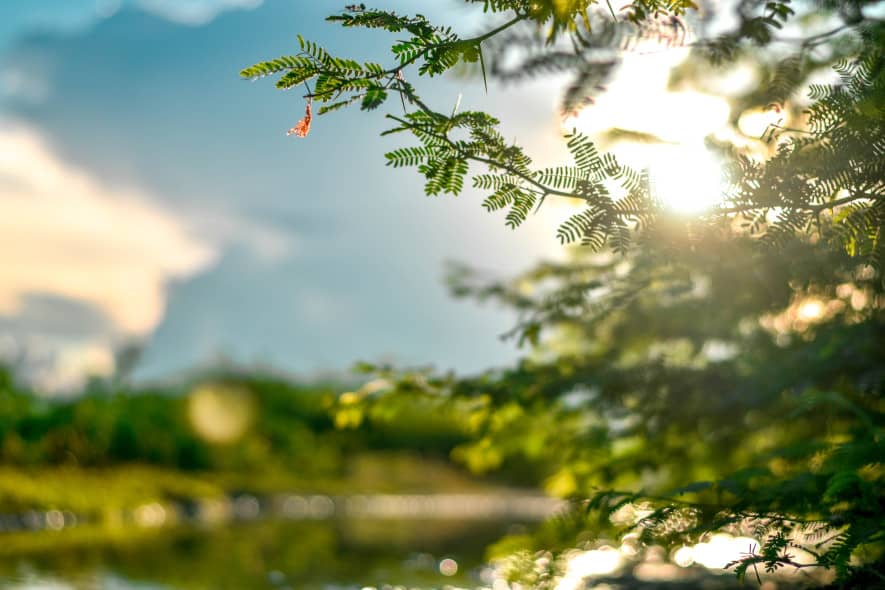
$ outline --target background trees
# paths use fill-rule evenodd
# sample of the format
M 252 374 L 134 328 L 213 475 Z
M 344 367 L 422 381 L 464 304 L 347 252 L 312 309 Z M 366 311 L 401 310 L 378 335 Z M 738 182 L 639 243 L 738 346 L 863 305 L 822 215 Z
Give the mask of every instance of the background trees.
M 883 560 L 883 324 L 882 237 L 885 136 L 883 132 L 883 25 L 870 2 L 738 2 L 728 27 L 692 3 L 635 2 L 620 10 L 587 2 L 482 2 L 495 20 L 486 33 L 469 38 L 424 19 L 354 6 L 329 18 L 345 26 L 378 28 L 397 34 L 390 65 L 363 63 L 335 56 L 299 37 L 301 53 L 246 68 L 245 78 L 281 73 L 278 88 L 304 87 L 309 112 L 299 129 L 306 135 L 316 102 L 318 115 L 355 103 L 372 111 L 393 97 L 390 133 L 409 133 L 417 142 L 386 154 L 391 166 L 414 166 L 425 176 L 427 194 L 460 193 L 473 165 L 472 185 L 485 193 L 484 208 L 505 211 L 506 224 L 516 227 L 549 198 L 581 203 L 557 232 L 561 242 L 587 245 L 564 263 L 542 265 L 515 279 L 486 278 L 459 267 L 451 276 L 455 294 L 493 299 L 521 312 L 513 335 L 533 347 L 516 367 L 469 378 L 375 367 L 386 385 L 348 393 L 339 409 L 345 423 L 370 408 L 390 407 L 401 395 L 425 395 L 454 404 L 470 426 L 474 438 L 454 454 L 477 471 L 522 462 L 544 472 L 549 490 L 575 499 L 576 517 L 568 521 L 563 543 L 635 531 L 644 544 L 688 545 L 715 531 L 728 530 L 759 539 L 732 567 L 741 576 L 785 568 L 830 570 L 816 582 L 870 588 L 885 583 Z M 722 142 L 708 146 L 724 159 L 725 189 L 708 211 L 692 220 L 667 213 L 645 171 L 625 165 L 576 132 L 565 137 L 573 165 L 538 169 L 521 146 L 505 140 L 493 114 L 469 110 L 442 112 L 422 98 L 412 77 L 436 76 L 460 64 L 473 64 L 482 77 L 514 79 L 557 70 L 574 76 L 561 104 L 566 114 L 586 107 L 614 71 L 624 51 L 648 50 L 648 44 L 693 46 L 695 54 L 677 74 L 702 84 L 707 66 L 751 65 L 760 83 L 733 99 L 733 122 L 752 106 L 783 114 L 757 142 Z M 809 78 L 832 66 L 837 76 L 831 83 L 808 84 Z M 546 536 L 535 549 L 561 542 Z

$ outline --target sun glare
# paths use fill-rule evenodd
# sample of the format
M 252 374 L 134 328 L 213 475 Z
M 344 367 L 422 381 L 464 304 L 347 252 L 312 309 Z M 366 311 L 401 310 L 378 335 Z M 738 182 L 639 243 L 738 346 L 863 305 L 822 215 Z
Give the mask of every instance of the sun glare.
M 664 207 L 677 213 L 689 215 L 702 213 L 721 202 L 724 190 L 724 185 L 721 167 L 712 154 L 702 146 L 678 145 L 659 146 L 661 147 L 648 161 L 649 180 L 653 196 L 661 201 Z
M 723 201 L 725 189 L 721 164 L 704 145 L 705 138 L 729 127 L 730 106 L 726 98 L 689 90 L 672 90 L 669 86 L 671 70 L 688 57 L 688 52 L 676 50 L 626 57 L 618 74 L 594 103 L 561 121 L 562 132 L 578 131 L 586 134 L 598 141 L 602 150 L 614 153 L 620 161 L 640 170 L 647 170 L 653 195 L 667 210 L 680 215 L 697 215 L 716 206 Z M 620 138 L 610 135 L 612 129 L 621 132 Z M 636 134 L 638 139 L 629 139 L 629 133 Z

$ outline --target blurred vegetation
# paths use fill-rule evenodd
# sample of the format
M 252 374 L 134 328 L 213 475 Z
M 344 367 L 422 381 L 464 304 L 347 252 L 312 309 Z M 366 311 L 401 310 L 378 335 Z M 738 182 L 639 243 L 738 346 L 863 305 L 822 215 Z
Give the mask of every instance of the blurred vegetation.
M 479 490 L 486 486 L 451 466 L 449 452 L 469 439 L 454 409 L 415 399 L 366 417 L 357 429 L 336 429 L 331 404 L 342 386 L 298 384 L 277 376 L 220 372 L 186 385 L 140 389 L 93 379 L 82 394 L 64 399 L 44 398 L 16 385 L 9 370 L 0 370 L 0 513 L 16 513 L 32 509 L 62 509 L 99 520 L 108 520 L 114 513 L 149 502 L 218 497 L 228 493 L 314 492 L 333 493 Z
M 578 254 L 566 263 L 542 265 L 511 280 L 495 280 L 455 267 L 451 279 L 458 294 L 496 300 L 521 311 L 523 319 L 515 332 L 538 342 L 531 355 L 514 367 L 471 378 L 373 367 L 392 384 L 386 392 L 362 397 L 365 407 L 389 404 L 391 398 L 447 398 L 466 410 L 474 441 L 457 447 L 454 454 L 479 473 L 505 467 L 517 457 L 546 466 L 545 485 L 550 493 L 574 499 L 574 511 L 534 536 L 511 539 L 498 544 L 497 557 L 519 548 L 544 551 L 635 534 L 641 545 L 690 546 L 718 529 L 760 540 L 771 553 L 748 553 L 747 568 L 763 570 L 768 560 L 839 568 L 845 578 L 872 588 L 883 558 L 883 456 L 885 357 L 882 282 L 870 269 L 843 252 L 799 240 L 777 256 L 760 256 L 751 240 L 731 242 L 726 256 L 716 240 L 697 248 L 687 247 L 664 258 L 654 253 L 638 254 L 626 262 L 618 257 Z
M 469 438 L 455 409 L 434 401 L 413 399 L 362 417 L 359 426 L 342 430 L 335 425 L 334 398 L 344 387 L 336 384 L 301 384 L 279 375 L 218 371 L 176 386 L 135 388 L 116 378 L 91 380 L 82 392 L 65 399 L 43 397 L 17 384 L 10 370 L 0 370 L 0 528 L 14 518 L 18 523 L 47 518 L 36 511 L 50 511 L 66 525 L 0 530 L 0 587 L 50 583 L 58 579 L 74 587 L 137 586 L 142 582 L 184 589 L 295 587 L 320 590 L 332 583 L 359 585 L 397 581 L 414 587 L 439 584 L 438 559 L 456 555 L 462 570 L 445 582 L 468 584 L 485 548 L 508 526 L 497 521 L 415 520 L 304 517 L 292 520 L 276 510 L 242 518 L 232 513 L 241 497 L 270 508 L 276 494 L 443 493 L 499 493 L 505 480 L 482 480 L 451 464 L 450 451 Z M 162 522 L 147 522 L 141 512 L 161 510 Z

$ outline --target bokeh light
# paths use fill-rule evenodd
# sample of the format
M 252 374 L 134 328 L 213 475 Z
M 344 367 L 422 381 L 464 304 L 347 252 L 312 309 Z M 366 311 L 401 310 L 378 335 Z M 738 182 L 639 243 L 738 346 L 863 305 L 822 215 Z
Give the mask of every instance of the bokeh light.
M 222 444 L 235 442 L 244 434 L 252 422 L 255 414 L 254 402 L 249 392 L 241 388 L 219 384 L 204 384 L 197 387 L 190 395 L 188 402 L 188 414 L 192 428 L 200 436 L 210 442 Z
M 458 563 L 453 559 L 449 558 L 445 558 L 440 561 L 439 566 L 439 571 L 442 575 L 447 576 L 454 576 L 458 571 Z

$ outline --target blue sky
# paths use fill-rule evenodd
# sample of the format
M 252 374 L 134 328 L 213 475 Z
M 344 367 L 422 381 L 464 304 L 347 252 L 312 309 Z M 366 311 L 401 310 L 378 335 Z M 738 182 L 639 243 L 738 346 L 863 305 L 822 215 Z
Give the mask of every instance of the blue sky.
M 0 251 L 0 352 L 26 366 L 49 388 L 60 387 L 86 372 L 108 370 L 113 349 L 133 339 L 146 343 L 140 376 L 163 377 L 225 357 L 246 364 L 260 362 L 303 374 L 347 368 L 355 361 L 384 359 L 472 371 L 507 362 L 516 356 L 514 344 L 497 339 L 514 320 L 502 311 L 450 299 L 442 282 L 444 262 L 457 259 L 505 276 L 558 251 L 551 226 L 538 218 L 514 233 L 479 207 L 480 195 L 468 190 L 460 198 L 425 198 L 417 172 L 386 169 L 382 153 L 396 142 L 377 135 L 384 127 L 383 114 L 346 112 L 319 118 L 306 140 L 284 135 L 304 111 L 298 95 L 276 92 L 271 81 L 248 82 L 237 79 L 239 69 L 261 59 L 294 52 L 296 32 L 340 52 L 363 58 L 384 59 L 387 39 L 378 33 L 342 30 L 323 22 L 323 16 L 340 8 L 340 2 L 280 0 L 7 0 L 0 5 Z M 559 152 L 552 92 L 543 84 L 485 95 L 476 80 L 451 78 L 432 83 L 432 97 L 443 109 L 463 93 L 462 108 L 490 108 L 503 112 L 506 129 L 543 157 Z M 390 2 L 383 6 L 435 15 L 470 32 L 478 21 L 451 2 Z

